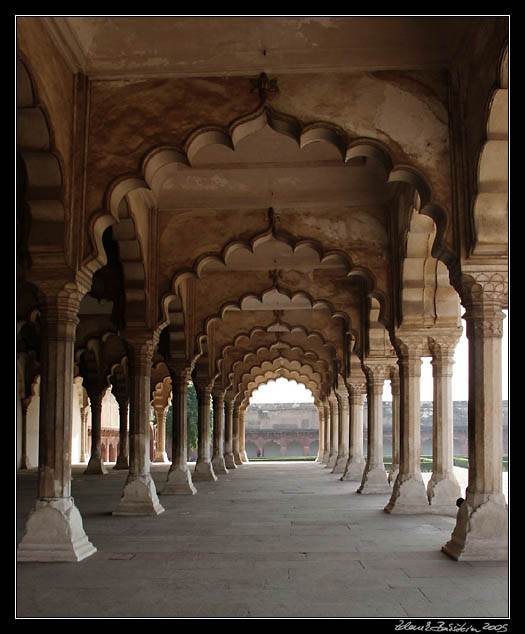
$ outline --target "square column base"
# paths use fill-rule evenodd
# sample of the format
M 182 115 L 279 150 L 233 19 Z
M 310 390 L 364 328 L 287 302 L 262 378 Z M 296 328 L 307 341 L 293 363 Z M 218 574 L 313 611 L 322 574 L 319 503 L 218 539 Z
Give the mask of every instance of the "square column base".
M 212 459 L 212 463 L 213 469 L 216 474 L 227 474 L 228 470 L 225 463 L 224 457 L 222 455 Z
M 430 509 L 423 479 L 420 473 L 405 475 L 399 474 L 395 481 L 390 501 L 384 509 L 388 513 L 410 514 L 429 513 Z
M 195 466 L 192 477 L 194 481 L 217 481 L 217 477 L 214 472 L 211 462 L 205 461 L 198 461 Z
M 361 482 L 363 478 L 363 474 L 365 469 L 366 464 L 364 458 L 362 459 L 350 459 L 347 463 L 345 470 L 341 478 L 340 477 L 341 481 L 357 481 Z
M 150 474 L 145 475 L 129 477 L 125 485 L 122 498 L 113 515 L 158 515 L 164 512 L 164 509 L 159 502 L 154 482 Z
M 104 462 L 101 457 L 97 456 L 91 457 L 85 470 L 83 474 L 90 475 L 103 475 L 107 474 L 107 470 L 105 466 Z
M 427 486 L 427 497 L 430 504 L 430 511 L 437 514 L 442 514 L 456 517 L 458 510 L 456 502 L 461 495 L 461 489 L 458 483 L 454 477 L 438 476 L 433 475 Z
M 450 541 L 442 548 L 442 552 L 458 561 L 503 561 L 508 560 L 508 508 L 502 493 L 488 495 L 486 500 L 478 506 L 474 508 L 470 505 L 468 500 L 462 503 L 457 514 L 457 522 Z
M 386 494 L 391 493 L 392 489 L 388 483 L 387 475 L 384 467 L 374 467 L 368 470 L 365 469 L 362 479 L 362 484 L 356 492 L 362 494 Z
M 168 463 L 169 461 L 168 455 L 167 455 L 166 451 L 157 451 L 155 455 L 152 462 L 159 463 Z
M 81 561 L 98 551 L 91 543 L 84 532 L 81 515 L 74 503 L 73 497 L 64 498 L 44 499 L 37 500 L 35 508 L 27 520 L 26 532 L 18 548 L 17 561 L 50 562 L 74 562 Z
M 336 460 L 335 464 L 333 468 L 332 473 L 339 473 L 343 474 L 345 470 L 348 460 L 348 455 L 339 455 Z
M 197 493 L 197 490 L 193 484 L 191 474 L 187 464 L 185 465 L 172 467 L 168 474 L 167 481 L 161 493 L 163 495 L 193 495 Z
M 233 454 L 234 453 L 229 453 L 224 456 L 226 468 L 229 470 L 236 469 L 237 467 Z

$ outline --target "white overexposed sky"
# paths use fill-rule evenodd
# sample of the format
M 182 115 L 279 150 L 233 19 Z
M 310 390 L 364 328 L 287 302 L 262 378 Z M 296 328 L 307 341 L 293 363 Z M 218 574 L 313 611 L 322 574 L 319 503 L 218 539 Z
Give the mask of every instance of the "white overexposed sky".
M 250 400 L 250 404 L 263 403 L 314 402 L 311 391 L 295 381 L 289 381 L 283 377 L 261 386 L 254 392 Z M 468 342 L 464 325 L 463 334 L 455 352 L 455 362 L 453 372 L 453 400 L 462 401 L 468 400 Z M 508 316 L 503 322 L 502 359 L 502 398 L 506 401 L 509 397 L 508 381 L 509 367 L 509 355 Z M 421 386 L 420 401 L 433 401 L 433 390 L 432 369 L 429 358 L 424 358 L 421 370 Z M 385 381 L 383 400 L 391 400 L 390 381 Z

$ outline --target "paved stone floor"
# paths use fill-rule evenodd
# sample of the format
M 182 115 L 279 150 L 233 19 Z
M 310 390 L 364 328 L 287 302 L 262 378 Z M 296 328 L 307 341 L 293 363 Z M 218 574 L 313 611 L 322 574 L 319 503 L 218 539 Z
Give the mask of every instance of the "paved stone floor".
M 161 496 L 168 465 L 153 465 L 152 470 L 165 512 L 157 517 L 119 517 L 110 515 L 119 501 L 127 472 L 111 471 L 105 476 L 83 476 L 83 467 L 74 466 L 73 495 L 83 518 L 85 531 L 99 552 L 79 563 L 21 563 L 16 565 L 16 617 L 21 618 L 301 618 L 492 618 L 508 616 L 508 566 L 501 562 L 455 562 L 441 552 L 456 522 L 452 517 L 429 515 L 406 516 L 390 515 L 382 510 L 390 496 L 355 494 L 358 483 L 342 482 L 317 462 L 250 463 L 219 478 L 218 482 L 198 482 L 196 496 Z M 17 540 L 22 537 L 25 521 L 34 504 L 36 493 L 36 472 L 18 474 L 17 499 Z

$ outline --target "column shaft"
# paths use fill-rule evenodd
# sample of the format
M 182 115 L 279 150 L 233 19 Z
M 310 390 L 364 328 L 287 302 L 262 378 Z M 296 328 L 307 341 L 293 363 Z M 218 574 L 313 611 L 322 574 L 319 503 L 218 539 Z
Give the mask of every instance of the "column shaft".
M 208 480 L 217 481 L 211 461 L 210 440 L 210 420 L 211 386 L 205 386 L 194 383 L 197 395 L 198 405 L 198 455 L 193 475 L 194 480 Z
M 80 298 L 76 290 L 71 292 L 65 292 L 49 300 L 41 309 L 42 325 L 39 444 L 38 495 L 35 507 L 26 524 L 26 531 L 18 547 L 17 557 L 18 561 L 80 561 L 97 551 L 89 541 L 83 529 L 82 519 L 71 495 L 71 446 L 74 348 L 77 314 Z
M 128 423 L 129 405 L 127 401 L 120 400 L 118 403 L 119 407 L 119 451 L 114 469 L 118 470 L 123 469 L 128 469 L 129 465 L 128 456 L 129 452 L 128 431 Z
M 384 510 L 390 513 L 420 513 L 430 511 L 424 483 L 420 468 L 420 387 L 421 365 L 421 344 L 416 341 L 409 341 L 405 344 L 398 343 L 398 361 L 400 381 L 400 461 L 399 472 L 394 484 L 391 498 Z
M 350 413 L 349 436 L 349 454 L 347 463 L 341 480 L 357 481 L 362 482 L 365 465 L 363 446 L 363 408 L 366 391 L 366 385 L 358 386 L 350 385 Z
M 368 436 L 367 459 L 360 487 L 357 492 L 364 494 L 370 493 L 375 494 L 389 493 L 390 489 L 384 464 L 383 449 L 383 413 L 382 396 L 386 371 L 383 366 L 368 366 L 367 371 L 368 421 Z
M 128 345 L 128 357 L 130 377 L 129 446 L 129 472 L 124 488 L 122 497 L 113 515 L 157 515 L 165 511 L 159 502 L 155 485 L 150 472 L 150 439 L 151 363 L 153 352 L 153 342 L 150 333 L 144 333 L 126 337 Z
M 172 450 L 172 463 L 168 474 L 167 481 L 162 491 L 162 495 L 171 494 L 195 494 L 197 491 L 193 484 L 191 474 L 187 462 L 187 388 L 190 377 L 190 368 L 174 366 L 170 368 L 172 383 L 173 427 Z
M 213 411 L 214 415 L 213 434 L 213 446 L 212 463 L 215 474 L 224 474 L 228 473 L 225 462 L 224 455 L 225 421 L 224 398 L 224 392 L 213 391 Z

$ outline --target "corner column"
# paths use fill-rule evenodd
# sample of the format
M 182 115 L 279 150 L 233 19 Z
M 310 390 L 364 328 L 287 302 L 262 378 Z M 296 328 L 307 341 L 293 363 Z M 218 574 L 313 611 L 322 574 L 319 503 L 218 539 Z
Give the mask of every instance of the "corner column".
M 159 502 L 155 485 L 150 472 L 150 437 L 151 365 L 154 347 L 151 333 L 134 334 L 125 336 L 128 346 L 128 354 L 130 377 L 130 419 L 129 442 L 129 472 L 121 499 L 113 515 L 158 515 L 165 511 Z
M 465 315 L 469 348 L 468 454 L 469 462 L 468 486 L 465 500 L 457 513 L 456 525 L 450 541 L 441 549 L 455 560 L 508 560 L 508 509 L 502 489 L 502 404 L 501 345 L 504 314 L 502 310 L 504 298 L 500 290 L 504 285 L 503 281 L 490 274 L 478 274 L 470 288 Z
M 97 552 L 85 534 L 81 516 L 71 495 L 71 446 L 74 352 L 75 333 L 78 321 L 77 315 L 80 302 L 80 295 L 75 287 L 48 299 L 41 308 L 42 328 L 40 403 L 38 487 L 38 495 L 35 507 L 27 521 L 25 533 L 18 547 L 17 556 L 18 561 L 79 561 Z
M 166 483 L 161 493 L 165 495 L 180 494 L 193 495 L 198 492 L 193 483 L 189 467 L 187 463 L 187 387 L 191 377 L 191 369 L 185 366 L 171 365 L 169 367 L 172 383 L 173 425 L 172 454 L 172 463 L 168 474 Z

